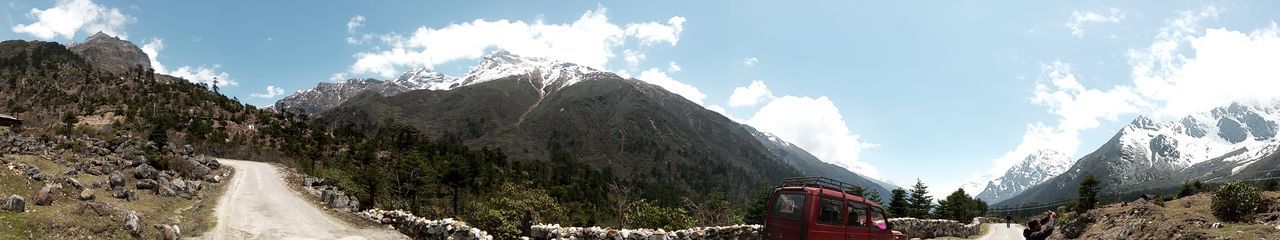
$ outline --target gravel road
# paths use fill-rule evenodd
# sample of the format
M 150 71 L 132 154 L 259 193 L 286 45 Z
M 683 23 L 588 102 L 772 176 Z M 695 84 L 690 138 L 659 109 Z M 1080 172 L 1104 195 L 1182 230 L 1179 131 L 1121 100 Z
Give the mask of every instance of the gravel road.
M 234 168 L 235 172 L 218 204 L 216 211 L 217 225 L 212 231 L 204 234 L 203 239 L 409 239 L 400 233 L 387 229 L 357 227 L 330 216 L 287 186 L 283 178 L 273 165 L 259 162 L 219 159 L 220 163 Z

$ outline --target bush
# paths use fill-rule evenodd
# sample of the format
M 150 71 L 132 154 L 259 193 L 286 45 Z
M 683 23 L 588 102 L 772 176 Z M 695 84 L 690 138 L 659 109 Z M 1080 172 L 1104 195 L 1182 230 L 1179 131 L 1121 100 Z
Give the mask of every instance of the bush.
M 567 219 L 565 209 L 552 198 L 545 190 L 538 188 L 518 185 L 510 183 L 505 183 L 498 187 L 498 191 L 483 199 L 470 204 L 469 209 L 460 218 L 475 226 L 488 232 L 501 239 L 514 239 L 523 235 L 533 223 L 557 224 L 564 223 Z
M 1257 188 L 1253 185 L 1241 182 L 1231 182 L 1222 185 L 1213 192 L 1211 207 L 1214 215 L 1222 220 L 1235 222 L 1248 220 L 1256 213 L 1263 209 L 1264 205 L 1263 199 Z
M 658 206 L 646 200 L 641 200 L 631 204 L 627 211 L 626 218 L 627 226 L 637 228 L 660 228 L 668 230 L 673 230 L 686 229 L 692 227 L 694 220 L 685 210 L 677 208 L 671 208 Z
M 1263 189 L 1266 191 L 1275 191 L 1280 190 L 1280 183 L 1279 185 L 1276 179 L 1270 179 L 1263 182 Z

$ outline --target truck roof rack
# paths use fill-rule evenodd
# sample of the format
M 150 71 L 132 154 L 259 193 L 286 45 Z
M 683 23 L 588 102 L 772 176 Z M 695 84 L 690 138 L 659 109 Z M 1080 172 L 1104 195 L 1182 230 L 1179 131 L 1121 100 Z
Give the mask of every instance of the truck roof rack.
M 863 196 L 855 194 L 854 188 L 859 188 L 865 191 L 868 190 L 860 186 L 825 177 L 817 176 L 807 176 L 805 177 L 797 177 L 785 178 L 781 187 L 800 186 L 815 186 L 826 189 L 840 191 L 847 194 L 856 195 L 861 197 Z

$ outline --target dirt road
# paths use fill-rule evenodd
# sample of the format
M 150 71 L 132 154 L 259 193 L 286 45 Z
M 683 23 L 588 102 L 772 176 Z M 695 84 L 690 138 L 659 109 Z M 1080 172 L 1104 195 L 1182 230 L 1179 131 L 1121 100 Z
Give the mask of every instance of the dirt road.
M 228 182 L 227 191 L 220 200 L 216 210 L 217 226 L 210 232 L 204 234 L 203 239 L 409 239 L 400 233 L 386 229 L 356 227 L 330 216 L 309 202 L 299 193 L 291 190 L 275 167 L 269 164 L 256 162 L 220 159 L 220 163 L 234 168 L 236 172 Z
M 982 237 L 981 239 L 986 240 L 1020 240 L 1024 239 L 1021 232 L 1026 228 L 1018 224 L 1014 224 L 1009 227 L 1002 223 L 998 224 L 988 224 L 988 234 Z

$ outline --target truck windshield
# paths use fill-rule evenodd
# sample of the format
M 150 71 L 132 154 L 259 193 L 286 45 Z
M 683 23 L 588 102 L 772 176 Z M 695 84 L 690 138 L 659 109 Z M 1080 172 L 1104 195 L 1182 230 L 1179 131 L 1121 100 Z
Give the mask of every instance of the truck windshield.
M 877 229 L 884 230 L 888 229 L 886 219 L 883 210 L 876 208 L 872 208 L 871 221 L 873 227 Z
M 800 220 L 801 218 L 802 210 L 805 209 L 805 195 L 802 193 L 791 192 L 793 193 L 782 193 L 777 196 L 774 202 L 771 216 L 774 218 L 793 220 Z

